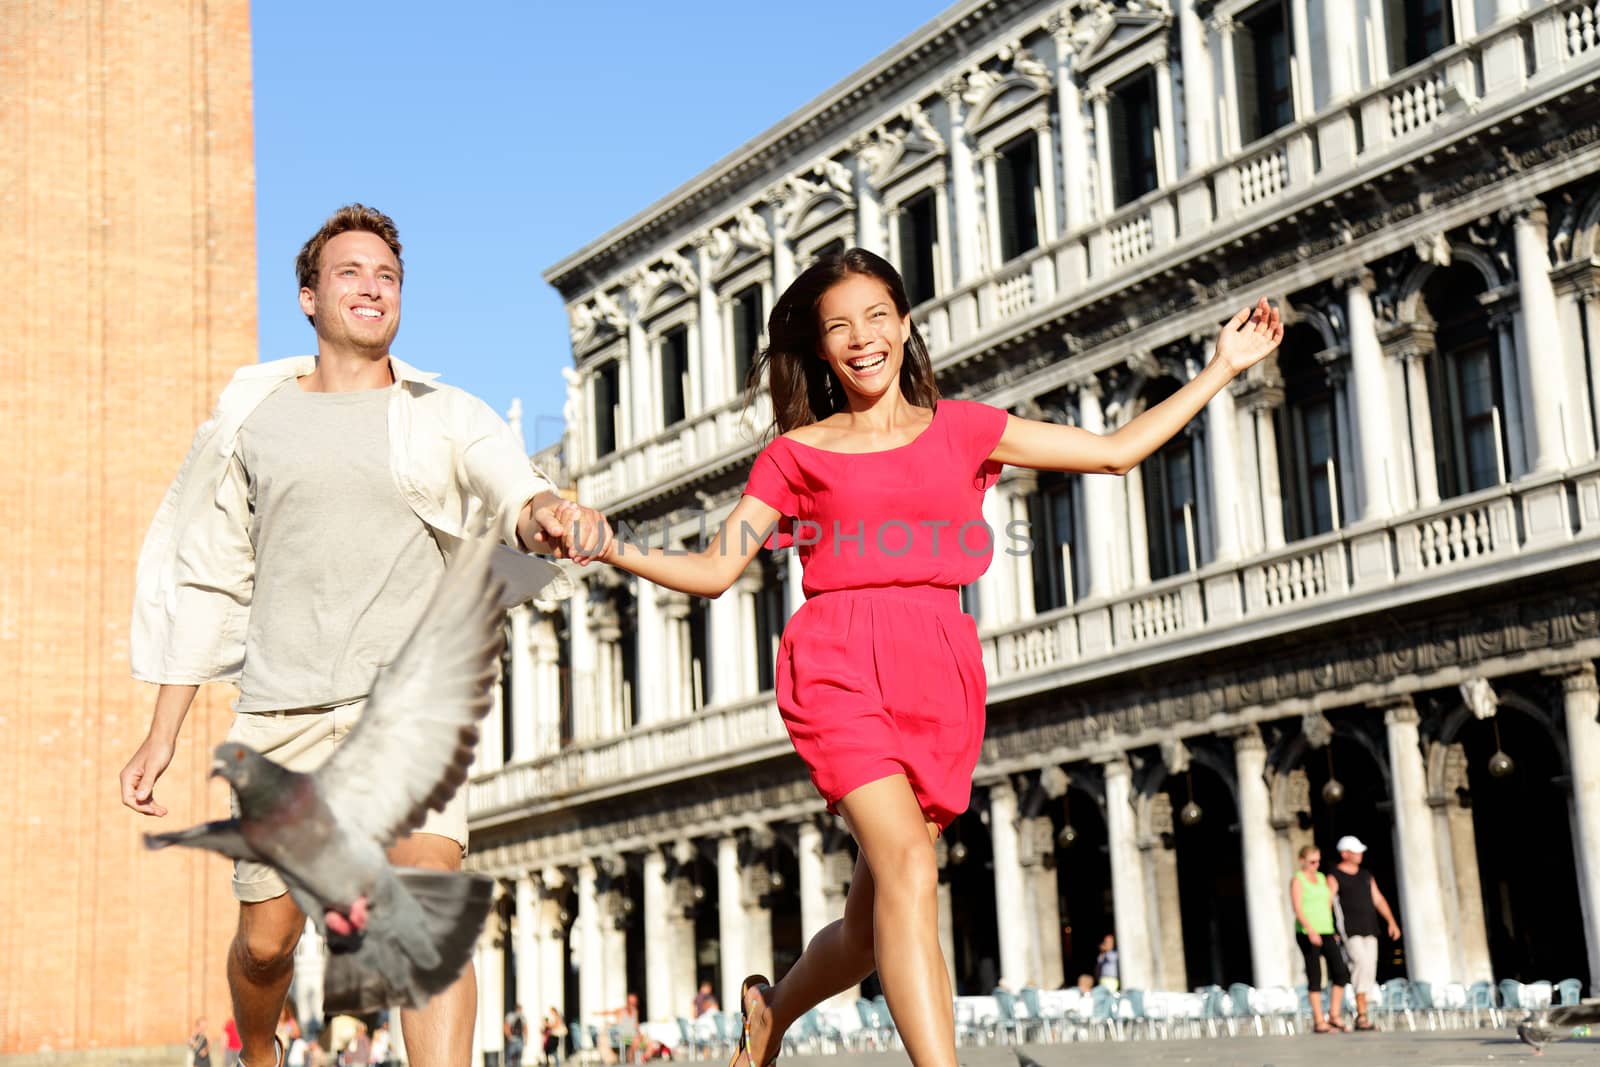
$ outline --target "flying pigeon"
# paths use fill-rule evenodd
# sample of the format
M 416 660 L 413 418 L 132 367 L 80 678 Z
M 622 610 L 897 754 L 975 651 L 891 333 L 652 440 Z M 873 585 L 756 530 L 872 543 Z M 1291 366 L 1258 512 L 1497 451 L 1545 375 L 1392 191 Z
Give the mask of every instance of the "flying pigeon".
M 293 900 L 327 938 L 331 956 L 323 979 L 327 1010 L 362 1012 L 397 1004 L 414 1008 L 453 983 L 467 963 L 491 904 L 493 881 L 477 874 L 391 867 L 385 849 L 422 824 L 427 811 L 442 809 L 466 780 L 478 734 L 477 723 L 487 712 L 503 640 L 500 582 L 491 577 L 491 542 L 465 542 L 447 570 L 418 626 L 392 664 L 378 672 L 365 710 L 351 734 L 322 766 L 310 774 L 290 771 L 242 744 L 226 743 L 215 749 L 211 772 L 231 783 L 241 816 L 144 838 L 149 849 L 181 844 L 267 864 L 282 874 Z
M 1600 1021 L 1600 1001 L 1590 1001 L 1530 1013 L 1516 1026 L 1519 1040 L 1533 1048 L 1535 1055 L 1542 1055 L 1543 1045 L 1575 1036 L 1587 1036 L 1591 1026 Z

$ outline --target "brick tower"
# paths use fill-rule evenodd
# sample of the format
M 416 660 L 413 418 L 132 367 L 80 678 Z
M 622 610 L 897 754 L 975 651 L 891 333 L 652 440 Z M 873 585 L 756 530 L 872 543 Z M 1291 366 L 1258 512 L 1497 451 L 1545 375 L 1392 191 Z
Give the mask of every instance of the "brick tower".
M 163 821 L 139 817 L 119 804 L 115 776 L 144 736 L 155 690 L 129 679 L 127 644 L 135 559 L 146 527 L 196 428 L 232 369 L 257 359 L 250 25 L 247 0 L 140 0 L 135 4 L 70 0 L 0 0 L 0 469 L 0 774 L 10 810 L 0 829 L 0 1062 L 130 1062 L 171 1053 L 203 1013 L 215 1035 L 229 1012 L 223 966 L 234 917 L 224 861 L 185 850 L 148 854 L 138 833 L 184 825 L 225 812 L 226 793 L 205 778 L 208 751 L 226 731 L 228 691 L 203 692 L 157 795 L 172 811 Z

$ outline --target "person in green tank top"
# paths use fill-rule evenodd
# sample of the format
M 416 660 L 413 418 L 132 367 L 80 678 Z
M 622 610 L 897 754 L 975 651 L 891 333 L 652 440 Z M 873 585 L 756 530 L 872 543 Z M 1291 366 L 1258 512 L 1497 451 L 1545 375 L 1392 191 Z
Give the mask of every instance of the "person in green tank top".
M 1338 883 L 1319 871 L 1321 859 L 1320 850 L 1314 845 L 1307 845 L 1298 852 L 1299 868 L 1291 881 L 1290 894 L 1296 920 L 1296 939 L 1305 963 L 1309 999 L 1316 1033 L 1343 1031 L 1346 1027 L 1341 1012 L 1344 988 L 1351 978 L 1339 944 L 1333 909 Z M 1326 962 L 1331 998 L 1329 1015 L 1323 1016 L 1322 992 L 1322 962 Z

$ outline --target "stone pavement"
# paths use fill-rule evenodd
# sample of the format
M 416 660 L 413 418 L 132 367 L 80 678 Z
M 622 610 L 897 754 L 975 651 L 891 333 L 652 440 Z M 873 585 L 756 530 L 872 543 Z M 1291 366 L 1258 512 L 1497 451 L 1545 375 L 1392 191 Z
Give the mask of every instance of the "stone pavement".
M 1215 1039 L 1102 1042 L 1094 1041 L 1023 1045 L 1017 1050 L 1003 1045 L 961 1048 L 958 1056 L 961 1067 L 1145 1067 L 1358 1067 L 1475 1067 L 1479 1065 L 1532 1064 L 1542 1067 L 1600 1067 L 1600 1037 L 1549 1044 L 1541 1057 L 1519 1042 L 1510 1029 L 1431 1033 L 1384 1033 L 1274 1037 L 1220 1037 Z M 909 1059 L 902 1051 L 878 1053 L 845 1053 L 823 1056 L 783 1056 L 780 1067 L 907 1067 Z

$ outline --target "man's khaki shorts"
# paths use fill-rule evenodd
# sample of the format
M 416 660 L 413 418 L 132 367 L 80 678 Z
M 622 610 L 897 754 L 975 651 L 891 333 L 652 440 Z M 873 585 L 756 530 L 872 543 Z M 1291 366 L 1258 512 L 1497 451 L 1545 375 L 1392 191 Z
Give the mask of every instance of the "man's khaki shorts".
M 310 771 L 320 766 L 346 738 L 365 708 L 365 699 L 332 707 L 237 714 L 226 741 L 242 743 L 293 771 Z M 239 902 L 254 903 L 272 899 L 287 892 L 287 885 L 271 867 L 252 861 L 237 860 L 232 881 L 234 895 Z M 443 811 L 430 811 L 418 832 L 436 834 L 455 841 L 465 854 L 467 843 L 467 789 L 463 784 Z M 378 775 L 393 773 L 392 768 L 372 767 L 363 772 Z M 229 794 L 234 816 L 238 815 L 236 798 Z

